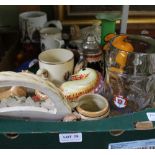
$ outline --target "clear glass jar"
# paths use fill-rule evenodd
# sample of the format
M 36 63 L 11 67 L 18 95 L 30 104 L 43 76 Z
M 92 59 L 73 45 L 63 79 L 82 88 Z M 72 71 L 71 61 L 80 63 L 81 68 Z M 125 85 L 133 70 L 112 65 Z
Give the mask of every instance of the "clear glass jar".
M 113 42 L 118 36 L 114 37 L 110 42 L 109 50 L 106 51 L 106 73 L 104 87 L 104 95 L 108 98 L 112 108 L 117 110 L 118 113 L 128 113 L 141 110 L 147 107 L 151 107 L 151 105 L 154 101 L 155 91 L 155 40 L 151 38 L 146 36 L 132 35 L 128 35 L 124 42 L 130 43 L 133 47 L 134 51 L 126 51 L 114 46 Z
M 94 35 L 90 34 L 89 34 L 85 41 L 83 42 L 81 50 L 82 50 L 84 56 L 87 63 L 87 67 L 93 68 L 93 69 L 97 70 L 102 73 L 103 71 L 103 53 L 97 41 L 96 40 Z
M 111 71 L 107 69 L 104 86 L 104 94 L 108 99 L 111 105 L 112 109 L 114 109 L 121 113 L 128 113 L 138 111 L 147 107 L 151 107 L 152 102 L 153 103 L 155 91 L 155 75 L 145 76 L 136 76 L 132 75 L 122 74 L 115 72 Z

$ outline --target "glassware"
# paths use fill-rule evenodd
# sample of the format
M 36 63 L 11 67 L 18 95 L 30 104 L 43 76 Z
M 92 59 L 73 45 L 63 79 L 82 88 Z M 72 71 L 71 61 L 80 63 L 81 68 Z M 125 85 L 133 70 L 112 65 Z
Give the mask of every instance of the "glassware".
M 103 53 L 97 41 L 96 40 L 94 35 L 90 34 L 89 34 L 84 42 L 83 42 L 81 50 L 82 50 L 84 56 L 87 63 L 87 67 L 93 68 L 93 69 L 97 70 L 102 73 L 103 71 Z
M 150 107 L 154 100 L 155 88 L 155 65 L 154 67 L 155 61 L 155 40 L 149 37 L 140 35 L 127 35 L 124 39 L 122 43 L 116 47 L 114 43 L 115 40 L 118 36 L 115 37 L 110 40 L 110 45 L 109 50 L 106 51 L 106 74 L 104 88 L 104 93 L 108 98 L 112 108 L 116 109 L 119 113 L 128 113 L 141 110 L 147 107 Z M 122 46 L 122 45 L 127 45 L 131 47 L 132 46 L 134 50 L 125 50 L 124 46 L 123 47 L 124 49 L 118 48 Z

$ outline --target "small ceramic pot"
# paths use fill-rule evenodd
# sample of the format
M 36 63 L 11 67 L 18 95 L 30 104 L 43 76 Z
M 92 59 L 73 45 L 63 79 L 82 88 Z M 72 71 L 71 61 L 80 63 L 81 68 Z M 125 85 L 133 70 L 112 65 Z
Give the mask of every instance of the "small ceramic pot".
M 64 44 L 64 40 L 62 40 L 62 36 L 61 31 L 59 28 L 55 27 L 45 27 L 47 28 L 42 28 L 40 31 L 41 38 L 40 42 L 41 40 L 41 51 L 44 51 L 50 49 L 57 48 L 61 48 Z
M 81 118 L 87 120 L 91 120 L 100 119 L 108 116 L 110 111 L 109 106 L 109 104 L 106 98 L 98 94 L 88 94 L 84 95 L 80 97 L 79 98 L 77 102 L 78 102 L 78 106 L 76 108 L 77 112 L 81 115 Z
M 47 50 L 52 49 L 60 48 L 64 45 L 64 41 L 62 40 L 63 41 L 57 40 L 56 40 L 47 36 L 48 37 L 41 38 L 41 50 L 42 52 Z

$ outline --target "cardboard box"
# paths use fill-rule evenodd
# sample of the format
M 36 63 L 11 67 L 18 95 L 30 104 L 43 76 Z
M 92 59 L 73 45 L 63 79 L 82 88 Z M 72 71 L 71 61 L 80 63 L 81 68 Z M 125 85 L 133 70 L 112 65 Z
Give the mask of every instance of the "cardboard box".
M 1 118 L 0 121 L 0 148 L 86 148 L 90 149 L 101 148 L 99 149 L 109 148 L 109 144 L 114 143 L 126 142 L 130 141 L 141 140 L 147 140 L 155 138 L 155 121 L 154 123 L 155 108 L 151 108 L 140 112 L 118 116 L 113 117 L 100 120 L 88 121 L 66 122 L 57 122 L 24 120 L 20 120 Z

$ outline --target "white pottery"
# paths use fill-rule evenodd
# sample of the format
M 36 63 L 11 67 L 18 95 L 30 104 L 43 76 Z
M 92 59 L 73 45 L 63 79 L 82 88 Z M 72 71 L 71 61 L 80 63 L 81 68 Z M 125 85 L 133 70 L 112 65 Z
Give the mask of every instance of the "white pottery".
M 17 102 L 20 100 L 16 100 L 16 102 L 13 102 L 17 105 L 11 104 L 10 103 L 9 107 L 6 105 L 1 106 L 2 102 L 2 100 L 0 100 L 0 117 L 7 117 L 16 118 L 42 120 L 62 120 L 66 115 L 71 114 L 71 109 L 67 103 L 66 99 L 65 98 L 60 91 L 54 84 L 49 81 L 45 80 L 40 77 L 36 75 L 31 73 L 23 72 L 18 73 L 14 72 L 7 71 L 5 72 L 0 72 L 0 88 L 3 92 L 4 94 L 8 90 L 6 89 L 2 89 L 4 86 L 5 88 L 15 86 L 19 87 L 17 86 L 23 87 L 27 89 L 27 95 L 29 95 L 28 91 L 29 89 L 36 90 L 36 89 L 48 96 L 48 101 L 49 99 L 47 106 L 37 106 L 31 103 L 27 104 L 24 102 Z M 14 99 L 16 98 L 11 93 L 10 98 L 11 96 L 13 100 Z M 6 94 L 6 99 L 9 104 L 9 99 L 7 95 Z M 32 98 L 27 96 L 27 100 L 32 100 Z M 36 101 L 35 104 L 37 104 Z M 50 105 L 50 110 L 49 108 Z
M 62 34 L 60 29 L 55 27 L 44 27 L 46 28 L 42 28 L 40 31 L 40 34 L 43 35 L 47 35 L 53 37 L 53 39 L 56 39 L 61 40 L 62 38 Z
M 45 12 L 39 11 L 27 11 L 29 12 L 24 12 L 19 14 L 19 27 L 21 34 L 21 42 L 26 42 L 26 39 L 28 39 L 33 43 L 39 42 L 40 40 L 40 32 L 39 32 L 41 28 L 46 27 L 47 27 L 51 24 L 52 24 L 62 30 L 62 26 L 60 21 L 57 21 L 55 20 L 47 22 L 47 14 Z
M 41 38 L 40 42 L 41 40 L 41 51 L 44 51 L 50 49 L 57 48 L 61 48 L 62 46 L 63 44 L 64 46 L 64 40 L 63 42 L 62 37 L 61 30 L 59 28 L 51 27 L 45 27 L 47 28 L 42 28 L 40 31 Z
M 77 100 L 78 106 L 76 108 L 77 112 L 80 114 L 82 119 L 91 120 L 100 119 L 108 116 L 110 111 L 109 106 L 109 104 L 106 98 L 98 94 L 87 94 L 82 96 Z
M 74 63 L 74 56 L 71 50 L 64 49 L 60 48 L 62 49 L 51 49 L 43 52 L 39 54 L 39 68 L 40 68 L 37 73 L 40 74 L 45 71 L 49 72 L 48 73 L 48 79 L 57 85 L 61 84 L 67 80 L 68 80 L 69 76 L 72 75 L 73 71 Z
M 41 38 L 41 50 L 42 52 L 50 49 L 54 49 L 61 48 L 64 43 L 63 41 L 57 40 L 54 39 L 48 36 L 47 36 L 43 38 Z

